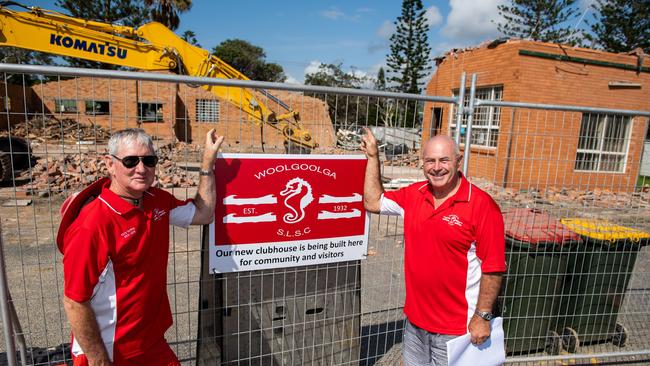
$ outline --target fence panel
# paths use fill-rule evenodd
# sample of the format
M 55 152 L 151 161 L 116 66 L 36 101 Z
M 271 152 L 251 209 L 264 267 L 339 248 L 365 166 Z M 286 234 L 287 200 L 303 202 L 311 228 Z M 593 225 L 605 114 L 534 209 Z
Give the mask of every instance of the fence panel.
M 63 283 L 61 257 L 54 244 L 63 198 L 105 173 L 103 158 L 109 133 L 127 127 L 142 127 L 153 136 L 162 161 L 157 169 L 158 184 L 182 199 L 195 194 L 203 136 L 212 127 L 225 136 L 224 152 L 284 153 L 283 134 L 273 126 L 257 124 L 236 106 L 219 99 L 195 85 L 206 79 L 161 76 L 147 77 L 136 72 L 111 75 L 98 71 L 72 77 L 65 73 L 19 72 L 3 69 L 5 108 L 1 115 L 5 136 L 25 138 L 33 158 L 24 160 L 25 168 L 0 186 L 4 250 L 9 289 L 30 355 L 27 364 L 50 364 L 69 359 L 69 350 L 60 346 L 70 342 L 70 329 L 61 304 Z M 171 228 L 167 291 L 175 320 L 166 337 L 184 364 L 214 364 L 214 359 L 230 365 L 339 364 L 398 365 L 404 324 L 403 222 L 400 218 L 372 215 L 367 259 L 335 264 L 216 275 L 205 273 L 206 231 L 202 227 Z M 544 109 L 539 106 L 517 106 L 479 101 L 474 108 L 468 178 L 493 196 L 505 213 L 523 208 L 547 214 L 564 223 L 577 232 L 585 221 L 607 220 L 607 224 L 650 231 L 650 193 L 644 180 L 638 178 L 648 117 L 577 109 Z M 505 319 L 509 363 L 532 363 L 566 358 L 639 359 L 649 354 L 649 254 L 643 240 L 620 241 L 614 246 L 608 238 L 594 237 L 579 245 L 553 249 L 534 246 L 525 241 L 508 241 L 509 268 L 498 309 Z M 319 146 L 314 152 L 325 154 L 357 154 L 361 127 L 370 126 L 381 141 L 382 175 L 386 189 L 395 189 L 421 179 L 420 140 L 436 134 L 455 134 L 458 112 L 449 97 L 424 97 L 335 89 L 275 85 L 273 93 L 301 116 L 301 121 Z M 18 165 L 27 154 L 12 144 L 9 164 Z M 259 100 L 278 112 L 286 109 L 270 97 L 259 92 Z M 465 142 L 467 125 L 460 126 L 461 139 Z

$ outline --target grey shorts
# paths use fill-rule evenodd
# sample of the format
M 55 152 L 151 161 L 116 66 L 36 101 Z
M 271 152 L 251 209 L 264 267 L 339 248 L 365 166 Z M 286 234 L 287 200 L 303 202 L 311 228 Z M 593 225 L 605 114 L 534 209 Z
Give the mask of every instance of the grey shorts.
M 406 321 L 402 345 L 402 357 L 404 366 L 440 366 L 447 365 L 447 353 L 446 342 L 457 337 L 454 335 L 446 335 L 435 333 L 431 333 L 412 324 L 407 317 Z

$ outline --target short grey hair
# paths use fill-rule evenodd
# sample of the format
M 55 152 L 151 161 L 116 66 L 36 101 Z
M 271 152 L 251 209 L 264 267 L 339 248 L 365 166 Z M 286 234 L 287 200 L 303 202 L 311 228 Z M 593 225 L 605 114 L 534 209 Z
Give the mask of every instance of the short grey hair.
M 129 128 L 113 133 L 108 142 L 108 146 L 109 154 L 114 155 L 118 155 L 118 150 L 122 147 L 135 146 L 133 145 L 142 146 L 147 146 L 151 152 L 155 154 L 155 149 L 151 138 L 143 129 Z

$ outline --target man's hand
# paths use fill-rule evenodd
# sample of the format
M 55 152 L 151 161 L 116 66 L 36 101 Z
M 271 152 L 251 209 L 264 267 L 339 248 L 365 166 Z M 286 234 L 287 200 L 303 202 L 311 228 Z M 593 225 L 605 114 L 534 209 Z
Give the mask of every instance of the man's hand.
M 381 206 L 381 196 L 384 191 L 380 176 L 380 166 L 377 142 L 370 129 L 364 127 L 364 134 L 359 148 L 365 153 L 367 160 L 364 182 L 364 208 L 368 211 L 374 213 L 379 213 Z
M 94 312 L 89 301 L 85 302 L 77 302 L 64 295 L 63 300 L 64 309 L 68 318 L 74 336 L 86 356 L 89 366 L 112 366 L 108 353 L 103 342 Z
M 364 133 L 362 137 L 362 141 L 360 145 L 360 149 L 365 153 L 368 158 L 378 158 L 378 148 L 376 139 L 369 128 L 363 127 Z
M 215 129 L 211 129 L 206 135 L 205 148 L 203 155 L 203 160 L 201 164 L 201 170 L 199 183 L 196 196 L 194 198 L 194 203 L 196 210 L 192 222 L 193 225 L 203 225 L 210 224 L 214 219 L 216 196 L 215 180 L 213 170 L 218 152 L 221 145 L 224 140 L 224 136 L 217 135 Z
M 485 342 L 489 337 L 491 332 L 490 327 L 490 322 L 476 315 L 474 315 L 471 319 L 468 326 L 468 330 L 471 336 L 471 343 L 475 345 L 479 345 Z
M 224 140 L 224 136 L 220 136 L 216 134 L 216 129 L 211 129 L 206 136 L 204 156 L 204 163 L 207 159 L 211 165 L 218 153 L 219 148 Z

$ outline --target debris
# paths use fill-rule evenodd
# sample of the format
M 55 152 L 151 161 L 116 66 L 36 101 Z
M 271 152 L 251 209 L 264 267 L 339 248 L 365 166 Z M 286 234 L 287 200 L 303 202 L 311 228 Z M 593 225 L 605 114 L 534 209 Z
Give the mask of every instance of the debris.
M 71 119 L 58 119 L 48 116 L 36 116 L 27 121 L 14 125 L 11 130 L 11 135 L 25 138 L 32 142 L 66 142 L 74 144 L 92 144 L 101 141 L 106 141 L 110 136 L 110 132 L 100 126 L 91 123 L 87 124 Z M 9 134 L 5 131 L 1 133 L 5 136 Z
M 21 207 L 28 206 L 32 203 L 32 199 L 17 199 L 13 200 L 10 200 L 6 201 L 1 205 L 7 207 L 12 207 L 19 206 Z
M 40 158 L 30 171 L 25 171 L 18 179 L 30 182 L 21 187 L 25 190 L 27 195 L 42 197 L 77 191 L 99 178 L 108 174 L 106 165 L 103 155 L 108 154 L 105 150 L 102 155 L 72 154 L 45 158 Z M 203 155 L 201 149 L 188 144 L 178 144 L 163 145 L 157 151 L 160 161 L 156 169 L 157 178 L 155 185 L 165 188 L 197 186 L 198 180 L 191 177 L 186 170 L 178 166 L 177 161 L 188 161 L 189 156 L 195 157 Z
M 361 134 L 352 130 L 338 129 L 336 133 L 337 142 L 336 146 L 346 150 L 359 150 L 360 145 L 361 141 Z

